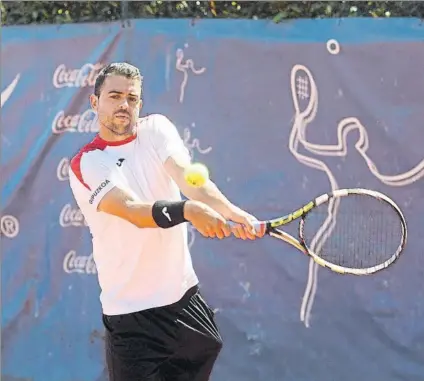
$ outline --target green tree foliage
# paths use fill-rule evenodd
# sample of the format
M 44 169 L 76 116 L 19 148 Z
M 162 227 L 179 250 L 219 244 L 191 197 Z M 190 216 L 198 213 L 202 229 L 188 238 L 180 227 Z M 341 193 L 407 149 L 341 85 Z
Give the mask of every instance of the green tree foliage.
M 299 1 L 277 1 L 271 2 L 249 1 L 142 1 L 117 2 L 89 1 L 84 2 L 76 1 L 61 2 L 39 1 L 5 1 L 1 3 L 2 25 L 46 24 L 59 23 L 71 23 L 105 21 L 114 21 L 129 18 L 229 18 L 258 19 L 268 19 L 278 22 L 295 18 L 386 17 L 413 17 L 424 18 L 424 2 L 420 1 Z

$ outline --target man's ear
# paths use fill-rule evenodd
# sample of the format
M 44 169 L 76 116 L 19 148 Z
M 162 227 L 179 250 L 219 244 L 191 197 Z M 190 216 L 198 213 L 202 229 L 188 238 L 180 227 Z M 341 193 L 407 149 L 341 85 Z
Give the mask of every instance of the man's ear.
M 90 104 L 91 106 L 94 111 L 97 111 L 98 105 L 98 97 L 96 95 L 92 94 L 91 93 L 89 100 L 90 100 Z

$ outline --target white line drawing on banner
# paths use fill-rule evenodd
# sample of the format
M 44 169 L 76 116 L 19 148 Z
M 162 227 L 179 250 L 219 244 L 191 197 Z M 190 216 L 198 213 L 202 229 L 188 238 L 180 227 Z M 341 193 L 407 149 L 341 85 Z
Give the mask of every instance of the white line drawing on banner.
M 1 233 L 5 236 L 9 238 L 15 238 L 19 233 L 19 229 L 20 227 L 19 222 L 17 218 L 11 215 L 5 215 L 1 217 L 0 224 Z
M 78 208 L 74 208 L 69 204 L 65 204 L 60 213 L 59 219 L 59 223 L 62 227 L 66 228 L 67 227 L 75 227 L 88 226 L 82 213 L 80 209 Z
M 196 127 L 195 123 L 191 123 L 191 128 L 188 127 L 184 128 L 183 133 L 183 140 L 186 147 L 189 151 L 192 158 L 194 154 L 194 150 L 197 150 L 198 153 L 203 154 L 207 154 L 211 152 L 213 147 L 209 146 L 205 148 L 201 148 L 199 139 L 195 138 L 192 138 L 192 129 Z M 190 139 L 192 139 L 191 143 Z
M 75 250 L 71 250 L 64 256 L 63 267 L 65 273 L 93 274 L 97 274 L 97 269 L 94 261 L 93 254 L 86 256 L 78 256 Z
M 204 155 L 209 154 L 212 150 L 212 146 L 207 146 L 206 148 L 202 148 L 199 139 L 192 137 L 192 129 L 196 127 L 196 124 L 193 122 L 190 127 L 185 127 L 183 131 L 183 141 L 185 146 L 189 151 L 191 157 L 193 160 L 195 150 L 200 154 Z M 196 229 L 190 224 L 188 224 L 188 245 L 190 249 L 194 245 L 196 234 Z
M 339 54 L 340 50 L 341 50 L 340 45 L 338 41 L 334 39 L 329 39 L 331 40 L 328 40 L 326 45 L 327 49 L 330 54 L 335 55 Z
M 366 163 L 371 173 L 383 183 L 393 187 L 409 185 L 416 181 L 424 176 L 424 159 L 411 169 L 403 173 L 394 175 L 384 175 L 379 172 L 376 165 L 368 155 L 369 142 L 367 130 L 356 117 L 346 117 L 339 122 L 337 130 L 338 143 L 334 145 L 314 144 L 305 140 L 306 128 L 315 118 L 318 108 L 318 90 L 313 75 L 307 67 L 298 64 L 293 66 L 291 73 L 291 90 L 295 112 L 294 121 L 289 141 L 289 149 L 295 158 L 301 163 L 307 166 L 324 172 L 327 176 L 332 190 L 338 189 L 338 185 L 334 175 L 325 163 L 317 159 L 302 155 L 299 151 L 299 142 L 308 152 L 327 157 L 335 156 L 342 157 L 347 156 L 347 136 L 352 130 L 357 130 L 359 137 L 355 145 L 356 150 L 362 157 Z M 310 315 L 317 289 L 317 277 L 319 266 L 311 259 L 309 263 L 308 279 L 300 311 L 300 319 L 309 328 Z M 311 242 L 311 249 L 320 250 L 326 239 L 334 229 L 336 222 L 336 218 L 339 202 L 329 202 L 327 217 Z M 307 107 L 303 108 L 300 103 L 308 99 Z
M 244 291 L 242 297 L 241 301 L 244 303 L 251 295 L 250 291 L 251 283 L 247 281 L 244 282 L 240 280 L 239 285 L 243 290 Z
M 183 131 L 183 141 L 186 147 L 189 151 L 191 158 L 193 158 L 195 149 L 199 153 L 203 155 L 209 154 L 212 150 L 212 146 L 208 146 L 205 148 L 201 147 L 199 139 L 195 138 L 192 138 L 192 129 L 196 127 L 195 123 L 193 122 L 190 127 L 185 127 Z M 196 232 L 195 228 L 190 224 L 188 226 L 188 243 L 190 249 L 195 242 Z
M 176 70 L 177 70 L 183 73 L 183 79 L 180 86 L 180 91 L 179 102 L 182 103 L 184 99 L 185 91 L 187 85 L 188 79 L 188 70 L 191 70 L 192 74 L 198 75 L 203 74 L 206 70 L 205 66 L 196 70 L 194 66 L 194 61 L 191 59 L 187 59 L 183 62 L 184 57 L 184 53 L 183 49 L 177 49 L 176 54 Z M 185 47 L 189 46 L 186 43 Z
M 188 247 L 190 250 L 193 246 L 195 241 L 196 235 L 196 231 L 194 227 L 190 224 L 187 225 L 188 241 Z
M 69 158 L 65 157 L 61 159 L 57 167 L 56 174 L 59 181 L 68 181 L 69 179 L 69 167 L 70 163 Z
M 14 91 L 20 79 L 20 73 L 18 73 L 13 80 L 1 93 L 1 108 L 5 104 L 10 97 Z

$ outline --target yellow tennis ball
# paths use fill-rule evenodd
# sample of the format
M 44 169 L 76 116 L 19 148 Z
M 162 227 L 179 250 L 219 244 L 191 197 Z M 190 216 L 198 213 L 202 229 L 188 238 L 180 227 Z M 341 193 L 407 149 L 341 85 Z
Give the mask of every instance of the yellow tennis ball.
M 185 169 L 184 176 L 187 183 L 191 186 L 196 187 L 200 187 L 204 185 L 209 179 L 209 172 L 206 166 L 200 163 L 194 163 Z

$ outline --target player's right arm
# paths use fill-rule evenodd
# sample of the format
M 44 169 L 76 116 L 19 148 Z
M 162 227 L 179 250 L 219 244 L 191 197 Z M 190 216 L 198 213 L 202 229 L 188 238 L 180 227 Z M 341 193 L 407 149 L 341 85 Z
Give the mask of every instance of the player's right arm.
M 104 195 L 98 206 L 98 210 L 121 218 L 131 223 L 140 228 L 149 228 L 166 227 L 164 226 L 158 226 L 159 221 L 163 221 L 164 224 L 169 223 L 168 217 L 172 217 L 174 221 L 181 223 L 189 220 L 203 236 L 213 238 L 217 237 L 221 239 L 230 236 L 231 232 L 224 218 L 205 204 L 191 200 L 184 202 L 170 202 L 162 201 L 159 206 L 155 203 L 134 203 L 129 195 L 122 191 L 118 188 L 114 187 Z M 180 213 L 178 207 L 182 205 L 182 212 Z M 164 207 L 168 208 L 162 217 Z M 156 211 L 156 218 L 154 217 L 155 213 L 155 208 L 159 208 Z M 179 218 L 181 214 L 183 218 Z
M 153 218 L 152 211 L 153 203 L 146 203 L 134 205 L 129 203 L 132 201 L 131 197 L 123 191 L 116 187 L 114 187 L 104 195 L 97 206 L 97 210 L 123 219 L 131 223 L 140 228 L 153 228 L 158 227 Z
M 84 202 L 95 212 L 103 212 L 123 219 L 140 228 L 168 228 L 179 224 L 188 221 L 205 237 L 215 237 L 222 238 L 231 234 L 224 218 L 207 205 L 196 201 L 177 202 L 167 201 L 158 201 L 147 203 L 134 203 L 130 195 L 115 185 L 113 174 L 116 164 L 107 154 L 99 150 L 92 151 L 78 154 L 71 162 L 71 186 L 77 200 Z M 72 186 L 77 181 L 85 188 Z

